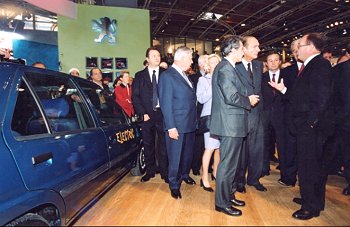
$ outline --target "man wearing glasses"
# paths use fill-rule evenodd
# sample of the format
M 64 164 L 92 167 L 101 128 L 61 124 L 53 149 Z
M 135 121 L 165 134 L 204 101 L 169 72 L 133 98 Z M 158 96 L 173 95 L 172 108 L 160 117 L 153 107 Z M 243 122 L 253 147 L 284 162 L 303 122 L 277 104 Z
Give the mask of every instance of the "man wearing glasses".
M 281 83 L 270 82 L 270 85 L 285 94 L 291 104 L 292 120 L 297 143 L 297 163 L 300 189 L 301 199 L 301 208 L 292 214 L 294 218 L 304 220 L 319 216 L 320 211 L 324 210 L 325 204 L 325 188 L 327 177 L 327 173 L 325 167 L 327 155 L 324 148 L 328 138 L 334 132 L 334 115 L 331 103 L 332 84 L 331 71 L 332 68 L 330 62 L 323 58 L 320 54 L 325 44 L 323 37 L 318 33 L 309 33 L 302 37 L 298 45 L 298 57 L 303 62 L 294 85 L 287 89 L 282 80 Z

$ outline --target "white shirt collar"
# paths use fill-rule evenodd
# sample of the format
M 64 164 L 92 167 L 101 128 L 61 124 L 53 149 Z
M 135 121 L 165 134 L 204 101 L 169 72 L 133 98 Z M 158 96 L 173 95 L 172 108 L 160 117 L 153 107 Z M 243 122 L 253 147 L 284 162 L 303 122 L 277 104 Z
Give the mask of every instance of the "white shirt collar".
M 272 81 L 272 75 L 275 74 L 275 80 L 278 81 L 280 73 L 280 69 L 279 69 L 275 72 L 273 72 L 269 70 L 270 81 L 271 79 Z
M 150 76 L 151 82 L 152 80 L 152 76 L 154 69 L 156 72 L 155 73 L 157 82 L 158 80 L 159 70 L 159 66 L 158 66 L 155 68 L 146 67 L 148 68 L 148 71 Z
M 305 66 L 315 57 L 321 53 L 317 53 L 317 54 L 312 55 L 305 60 L 304 62 L 304 66 Z
M 246 61 L 243 57 L 242 60 L 242 62 L 246 69 L 248 69 L 248 63 L 250 63 L 250 66 L 252 70 L 252 62 L 250 62 Z
M 227 57 L 224 58 L 229 61 L 231 65 L 235 68 L 235 62 L 232 61 L 232 60 Z

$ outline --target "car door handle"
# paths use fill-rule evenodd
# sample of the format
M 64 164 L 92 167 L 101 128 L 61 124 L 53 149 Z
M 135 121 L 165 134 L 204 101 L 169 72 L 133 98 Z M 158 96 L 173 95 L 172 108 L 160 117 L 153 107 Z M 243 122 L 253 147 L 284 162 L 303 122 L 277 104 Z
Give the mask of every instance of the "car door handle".
M 52 152 L 48 152 L 48 153 L 41 154 L 37 156 L 33 157 L 32 156 L 32 161 L 33 165 L 36 165 L 49 160 L 53 158 Z

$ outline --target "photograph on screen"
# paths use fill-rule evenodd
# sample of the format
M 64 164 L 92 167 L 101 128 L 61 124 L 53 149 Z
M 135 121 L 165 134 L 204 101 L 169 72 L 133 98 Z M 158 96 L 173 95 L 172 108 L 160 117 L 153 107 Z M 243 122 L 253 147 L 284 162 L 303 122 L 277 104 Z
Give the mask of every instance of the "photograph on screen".
M 96 57 L 86 57 L 86 68 L 91 68 L 98 67 L 98 58 Z
M 115 68 L 118 69 L 127 69 L 127 58 L 115 58 Z
M 101 58 L 101 69 L 113 69 L 113 58 Z

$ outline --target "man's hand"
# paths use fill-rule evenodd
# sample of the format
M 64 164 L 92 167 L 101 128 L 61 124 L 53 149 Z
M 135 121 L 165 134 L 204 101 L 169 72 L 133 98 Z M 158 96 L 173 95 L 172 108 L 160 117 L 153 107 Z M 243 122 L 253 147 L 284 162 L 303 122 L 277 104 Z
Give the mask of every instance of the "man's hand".
M 248 96 L 251 106 L 253 106 L 254 107 L 260 100 L 258 95 L 251 95 L 249 96 Z
M 175 128 L 173 129 L 168 130 L 169 136 L 171 139 L 178 140 L 179 135 L 177 129 Z
M 148 114 L 144 114 L 144 122 L 148 121 L 150 118 Z
M 268 82 L 270 86 L 271 86 L 277 90 L 281 92 L 281 91 L 285 89 L 285 85 L 284 84 L 283 79 L 281 79 L 280 83 L 274 82 L 272 81 Z

